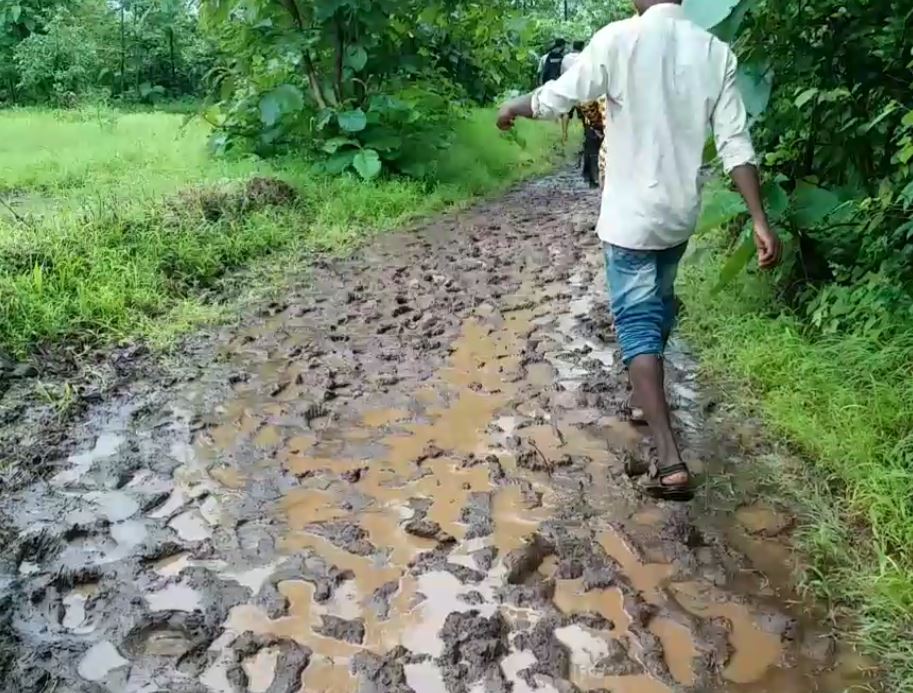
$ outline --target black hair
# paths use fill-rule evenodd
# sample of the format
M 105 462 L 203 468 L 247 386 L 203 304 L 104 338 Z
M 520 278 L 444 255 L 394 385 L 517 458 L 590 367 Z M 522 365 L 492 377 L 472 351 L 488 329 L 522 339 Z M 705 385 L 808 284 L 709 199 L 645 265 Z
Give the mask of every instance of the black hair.
M 573 50 L 578 52 L 582 51 L 585 47 L 585 41 L 582 41 L 578 40 L 573 42 Z
M 562 48 L 566 46 L 566 39 L 562 38 L 557 38 L 554 43 L 554 47 L 558 48 L 558 47 Z

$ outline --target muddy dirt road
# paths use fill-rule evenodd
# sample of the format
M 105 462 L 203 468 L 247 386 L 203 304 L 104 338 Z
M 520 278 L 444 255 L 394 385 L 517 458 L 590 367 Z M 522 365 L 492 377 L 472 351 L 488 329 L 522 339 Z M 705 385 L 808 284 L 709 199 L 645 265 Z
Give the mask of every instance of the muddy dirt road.
M 414 231 L 382 237 L 350 259 L 320 263 L 294 296 L 198 347 L 191 363 L 175 367 L 170 379 L 139 379 L 115 400 L 98 403 L 73 433 L 76 451 L 57 460 L 45 479 L 5 495 L 1 506 L 12 527 L 0 566 L 5 651 L 15 658 L 2 686 L 11 691 L 248 692 L 481 693 L 540 691 L 797 693 L 842 691 L 856 679 L 856 660 L 817 625 L 797 617 L 784 586 L 791 518 L 759 504 L 716 515 L 705 492 L 690 508 L 647 501 L 622 471 L 624 455 L 642 455 L 648 443 L 639 431 L 614 416 L 626 390 L 606 315 L 600 251 L 592 230 L 598 199 L 567 173 L 524 186 L 498 200 L 436 220 Z M 692 452 L 712 464 L 738 465 L 720 441 L 720 423 L 709 422 L 687 358 L 677 353 L 670 377 L 678 425 Z

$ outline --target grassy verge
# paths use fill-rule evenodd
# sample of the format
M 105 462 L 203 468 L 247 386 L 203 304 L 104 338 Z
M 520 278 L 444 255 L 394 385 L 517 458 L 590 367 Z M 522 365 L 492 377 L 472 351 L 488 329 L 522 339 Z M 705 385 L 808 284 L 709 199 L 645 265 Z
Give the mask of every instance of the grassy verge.
M 773 472 L 780 487 L 806 511 L 800 541 L 810 561 L 802 582 L 857 623 L 860 645 L 888 669 L 889 691 L 913 691 L 913 641 L 909 636 L 913 622 L 913 362 L 913 331 L 886 343 L 857 336 L 814 338 L 802 330 L 799 319 L 776 314 L 770 289 L 761 277 L 746 276 L 718 293 L 713 292 L 723 260 L 718 250 L 698 253 L 683 273 L 683 297 L 688 309 L 682 331 L 697 349 L 709 376 L 762 417 L 772 434 L 805 461 L 804 466 L 782 465 Z
M 515 140 L 497 134 L 492 113 L 480 110 L 458 125 L 453 145 L 435 154 L 438 174 L 433 182 L 384 179 L 366 185 L 349 176 L 331 177 L 316 174 L 308 161 L 211 160 L 205 150 L 206 127 L 197 122 L 184 127 L 178 114 L 93 111 L 70 113 L 25 110 L 0 113 L 0 193 L 22 219 L 0 207 L 0 346 L 22 356 L 41 346 L 77 342 L 99 343 L 131 336 L 154 337 L 180 327 L 208 309 L 207 294 L 226 273 L 283 249 L 340 251 L 374 233 L 394 228 L 411 218 L 496 191 L 524 177 L 546 170 L 559 156 L 557 129 L 546 124 L 524 124 Z M 287 182 L 295 192 L 295 201 L 289 204 L 248 204 L 242 182 L 256 176 L 266 176 Z

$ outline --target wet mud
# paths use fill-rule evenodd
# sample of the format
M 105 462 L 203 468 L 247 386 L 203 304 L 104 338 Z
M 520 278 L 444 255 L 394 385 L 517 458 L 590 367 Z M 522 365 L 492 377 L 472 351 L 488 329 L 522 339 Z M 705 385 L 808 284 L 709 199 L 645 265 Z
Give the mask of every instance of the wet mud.
M 865 680 L 868 667 L 802 607 L 790 590 L 789 512 L 759 503 L 721 512 L 714 491 L 706 489 L 690 507 L 653 502 L 622 472 L 625 458 L 650 456 L 649 439 L 618 416 L 627 389 L 607 314 L 600 250 L 593 231 L 597 198 L 563 173 L 516 189 L 501 198 L 377 240 L 349 259 L 319 261 L 301 287 L 237 326 L 198 342 L 186 362 L 91 405 L 64 441 L 49 442 L 47 478 L 13 488 L 1 499 L 7 546 L 0 559 L 0 604 L 5 690 L 70 692 L 375 693 L 597 692 L 837 693 Z M 695 468 L 735 475 L 745 456 L 724 441 L 728 421 L 708 418 L 709 401 L 695 382 L 693 361 L 674 349 L 668 374 L 677 425 Z

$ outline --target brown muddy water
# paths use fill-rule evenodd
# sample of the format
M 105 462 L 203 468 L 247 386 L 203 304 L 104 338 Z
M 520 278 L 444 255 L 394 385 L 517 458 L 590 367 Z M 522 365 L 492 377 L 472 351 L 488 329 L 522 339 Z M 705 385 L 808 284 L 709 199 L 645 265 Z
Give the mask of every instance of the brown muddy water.
M 624 456 L 648 454 L 649 441 L 616 415 L 626 391 L 606 312 L 599 246 L 592 230 L 598 199 L 565 174 L 515 189 L 505 197 L 377 241 L 348 260 L 319 262 L 307 284 L 238 326 L 209 337 L 167 381 L 140 379 L 116 399 L 96 405 L 71 433 L 77 452 L 59 457 L 46 479 L 7 493 L 2 502 L 12 539 L 0 562 L 5 652 L 13 655 L 3 690 L 74 692 L 369 693 L 608 692 L 837 693 L 865 683 L 866 664 L 800 608 L 789 588 L 791 516 L 762 502 L 719 514 L 706 491 L 689 507 L 649 501 L 622 472 Z M 726 422 L 709 424 L 691 360 L 676 350 L 669 375 L 677 423 L 695 464 L 732 473 L 743 462 L 718 437 Z

